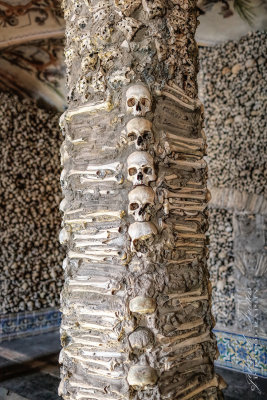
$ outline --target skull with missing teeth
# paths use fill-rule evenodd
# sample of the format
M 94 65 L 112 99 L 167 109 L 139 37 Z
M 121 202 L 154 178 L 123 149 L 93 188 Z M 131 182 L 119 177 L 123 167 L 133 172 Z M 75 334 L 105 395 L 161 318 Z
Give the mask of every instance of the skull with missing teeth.
M 128 194 L 129 202 L 129 214 L 134 216 L 135 221 L 149 221 L 151 214 L 151 209 L 154 204 L 155 194 L 152 188 L 144 186 L 137 186 Z
M 145 116 L 150 110 L 151 112 L 151 96 L 149 90 L 144 85 L 140 84 L 135 84 L 128 89 L 126 93 L 126 104 L 127 112 L 130 113 L 135 116 Z
M 126 127 L 127 133 L 127 135 L 130 140 L 135 143 L 136 148 L 139 150 L 145 150 L 147 149 L 149 144 L 153 142 L 152 123 L 148 120 L 144 118 L 134 118 L 128 122 Z
M 154 165 L 153 158 L 148 152 L 141 151 L 139 152 L 135 152 L 130 155 L 127 160 L 128 168 L 128 180 L 132 182 L 134 186 L 142 185 L 149 186 L 149 183 L 157 179 L 156 177 Z
M 139 251 L 143 253 L 147 252 L 147 246 L 148 246 L 153 242 L 154 238 L 157 233 L 157 229 L 153 223 L 151 222 L 135 222 L 129 226 L 128 233 L 131 239 L 131 250 L 134 251 Z

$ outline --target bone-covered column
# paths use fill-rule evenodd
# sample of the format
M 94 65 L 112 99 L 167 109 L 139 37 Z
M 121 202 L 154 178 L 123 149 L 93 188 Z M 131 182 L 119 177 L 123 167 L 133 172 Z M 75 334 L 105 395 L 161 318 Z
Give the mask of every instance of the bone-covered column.
M 205 137 L 202 130 L 203 118 L 201 105 L 197 99 L 196 79 L 197 67 L 196 46 L 194 40 L 196 21 L 195 1 L 169 2 L 142 0 L 114 1 L 65 0 L 63 5 L 66 22 L 66 60 L 69 109 L 61 117 L 60 123 L 65 139 L 61 149 L 62 171 L 61 180 L 64 197 L 60 207 L 64 217 L 59 241 L 67 245 L 67 256 L 64 262 L 65 282 L 61 304 L 62 314 L 61 336 L 63 348 L 60 355 L 61 369 L 61 383 L 58 392 L 66 399 L 118 400 L 129 399 L 220 399 L 222 382 L 214 372 L 213 363 L 217 350 L 212 330 L 213 322 L 210 309 L 211 290 L 208 281 L 206 240 L 208 191 L 206 186 Z

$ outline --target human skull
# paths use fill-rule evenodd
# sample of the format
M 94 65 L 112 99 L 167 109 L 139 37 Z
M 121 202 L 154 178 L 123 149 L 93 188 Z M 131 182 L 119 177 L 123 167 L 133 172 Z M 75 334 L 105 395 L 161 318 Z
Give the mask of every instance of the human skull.
M 145 85 L 141 84 L 136 84 L 132 86 L 126 91 L 126 106 L 127 112 L 132 114 L 135 116 L 145 116 L 147 112 L 151 111 L 151 96 L 149 91 Z
M 137 152 L 131 153 L 127 160 L 128 168 L 128 180 L 132 182 L 134 186 L 141 185 L 149 186 L 149 182 L 156 180 L 156 177 L 153 159 L 151 155 L 147 152 L 143 151 Z
M 149 144 L 149 143 L 153 143 L 152 123 L 148 120 L 144 118 L 134 118 L 128 122 L 126 126 L 127 134 L 130 140 L 134 142 L 137 149 L 140 150 L 146 150 Z
M 157 229 L 153 223 L 149 222 L 135 222 L 129 226 L 128 233 L 131 239 L 131 250 L 134 251 L 139 251 L 144 252 L 143 247 L 150 243 L 147 242 L 153 240 L 154 237 L 157 233 Z
M 155 194 L 152 188 L 144 186 L 137 186 L 130 192 L 128 196 L 129 200 L 129 206 L 128 210 L 130 215 L 133 215 L 135 221 L 149 221 L 150 217 L 150 212 L 149 208 L 154 205 Z
M 165 9 L 164 5 L 163 0 L 142 0 L 142 3 L 144 11 L 148 13 L 148 17 L 150 18 L 154 18 L 157 16 L 162 16 L 164 13 Z

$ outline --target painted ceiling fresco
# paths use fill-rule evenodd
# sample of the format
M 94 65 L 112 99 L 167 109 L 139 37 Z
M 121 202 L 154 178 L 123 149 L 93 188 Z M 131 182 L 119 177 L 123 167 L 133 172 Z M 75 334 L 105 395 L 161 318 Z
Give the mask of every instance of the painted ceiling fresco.
M 0 0 L 0 90 L 10 88 L 21 94 L 37 99 L 41 103 L 46 104 L 62 111 L 65 107 L 64 58 L 63 52 L 64 42 L 64 22 L 60 6 L 60 0 Z M 267 29 L 267 0 L 199 0 L 198 3 L 200 24 L 197 31 L 197 40 L 200 45 L 211 45 L 233 39 L 238 39 L 250 31 Z

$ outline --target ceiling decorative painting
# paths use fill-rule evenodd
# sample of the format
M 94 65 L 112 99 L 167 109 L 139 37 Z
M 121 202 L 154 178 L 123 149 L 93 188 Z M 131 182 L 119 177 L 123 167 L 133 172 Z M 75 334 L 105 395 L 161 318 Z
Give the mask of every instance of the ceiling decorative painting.
M 37 100 L 40 104 L 45 103 L 63 112 L 65 105 L 65 72 L 64 55 L 63 50 L 64 46 L 63 39 L 47 39 L 27 43 L 9 47 L 0 52 L 0 88 L 4 91 L 7 87 L 23 95 L 26 95 Z
M 199 19 L 200 23 L 197 30 L 196 39 L 200 45 L 212 45 L 230 40 L 237 40 L 252 31 L 261 31 L 267 29 L 267 0 L 198 0 L 198 6 L 200 14 Z
M 0 29 L 1 33 L 0 38 L 0 48 L 6 47 L 11 45 L 15 45 L 33 40 L 55 37 L 62 37 L 64 34 L 64 21 L 59 4 L 61 4 L 56 0 L 0 0 Z

